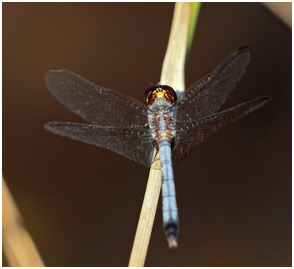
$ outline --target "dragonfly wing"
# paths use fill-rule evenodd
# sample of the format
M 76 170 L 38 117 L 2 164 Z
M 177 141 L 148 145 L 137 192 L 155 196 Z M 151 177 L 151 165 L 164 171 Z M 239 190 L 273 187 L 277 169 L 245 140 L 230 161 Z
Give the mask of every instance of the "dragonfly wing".
M 150 167 L 152 163 L 153 152 L 154 148 L 148 133 L 148 129 L 140 128 L 134 128 L 130 129 L 124 128 L 116 128 L 75 123 L 67 122 L 49 122 L 44 125 L 46 129 L 54 133 L 90 144 L 105 148 L 124 156 L 129 159 L 137 162 L 145 166 Z
M 247 47 L 241 47 L 230 54 L 208 75 L 198 81 L 186 89 L 184 93 L 179 98 L 178 104 L 175 108 L 177 111 L 177 121 L 182 122 L 192 121 L 196 119 L 208 116 L 218 111 L 229 95 L 233 90 L 245 71 L 250 59 L 250 54 Z
M 87 121 L 93 124 L 103 126 L 112 126 L 130 128 L 134 126 L 143 126 L 147 124 L 147 117 L 146 106 L 138 100 L 113 90 L 98 86 L 84 78 L 64 68 L 58 67 L 52 67 L 46 72 L 45 79 L 47 86 L 54 96 L 63 104 L 73 112 L 85 119 Z
M 176 163 L 182 159 L 189 154 L 189 152 L 202 142 L 209 136 L 213 133 L 229 124 L 234 122 L 265 104 L 269 101 L 269 97 L 265 96 L 266 97 L 260 97 L 243 103 L 231 108 L 209 116 L 200 119 L 193 122 L 188 123 L 184 124 L 179 124 L 176 138 L 173 150 L 173 162 Z

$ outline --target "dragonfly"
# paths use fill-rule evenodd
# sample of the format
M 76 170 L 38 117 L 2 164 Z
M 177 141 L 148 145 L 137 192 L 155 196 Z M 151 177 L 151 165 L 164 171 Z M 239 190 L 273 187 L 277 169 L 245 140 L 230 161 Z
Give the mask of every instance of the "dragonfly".
M 170 248 L 174 248 L 178 246 L 179 221 L 174 179 L 173 166 L 185 157 L 198 145 L 210 135 L 227 125 L 236 121 L 270 101 L 269 95 L 256 98 L 225 110 L 219 111 L 222 106 L 244 73 L 250 59 L 250 53 L 248 47 L 243 46 L 233 51 L 209 74 L 190 86 L 182 93 L 176 92 L 170 85 L 157 85 L 149 87 L 145 93 L 145 103 L 117 91 L 96 85 L 81 76 L 61 67 L 52 67 L 46 72 L 45 79 L 47 87 L 58 100 L 70 110 L 88 122 L 89 124 L 66 122 L 49 122 L 44 125 L 46 129 L 56 134 L 108 149 L 147 167 L 151 167 L 154 162 L 159 159 L 162 178 L 162 210 L 164 231 Z

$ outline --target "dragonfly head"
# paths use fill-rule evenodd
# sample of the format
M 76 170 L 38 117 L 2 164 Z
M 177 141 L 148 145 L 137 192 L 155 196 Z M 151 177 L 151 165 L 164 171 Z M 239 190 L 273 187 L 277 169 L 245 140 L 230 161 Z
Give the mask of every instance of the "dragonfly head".
M 150 89 L 149 87 L 145 93 L 145 102 L 147 106 L 151 106 L 155 100 L 163 100 L 169 103 L 170 106 L 174 105 L 175 101 L 177 100 L 177 96 L 176 93 L 173 88 L 167 85 L 158 85 L 156 86 L 151 86 Z

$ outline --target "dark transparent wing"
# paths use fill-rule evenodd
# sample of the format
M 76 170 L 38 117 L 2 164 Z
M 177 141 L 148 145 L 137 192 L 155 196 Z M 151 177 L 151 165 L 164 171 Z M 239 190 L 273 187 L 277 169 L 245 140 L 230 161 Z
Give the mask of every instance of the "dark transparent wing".
M 148 129 L 140 128 L 134 128 L 130 129 L 124 128 L 114 128 L 108 127 L 66 122 L 49 122 L 44 125 L 46 129 L 54 133 L 90 144 L 105 148 L 124 156 L 129 159 L 137 162 L 145 166 L 151 167 L 154 148 L 150 137 Z
M 200 119 L 189 123 L 183 124 L 178 124 L 177 129 L 177 138 L 176 138 L 172 154 L 173 154 L 173 162 L 176 163 L 185 157 L 193 149 L 209 136 L 213 133 L 225 126 L 236 121 L 251 112 L 264 105 L 269 101 L 269 97 L 265 96 L 266 97 L 260 97 L 243 103 L 231 108 L 209 116 Z
M 195 83 L 185 90 L 185 91 L 179 98 L 178 105 L 174 107 L 177 111 L 177 121 L 182 122 L 192 121 L 212 114 L 218 111 L 229 95 L 233 90 L 243 74 L 249 62 L 250 54 L 247 47 L 241 47 L 230 54 L 208 75 Z
M 90 123 L 102 126 L 109 126 L 130 128 L 134 126 L 143 126 L 147 124 L 147 119 L 146 106 L 138 100 L 113 90 L 98 86 L 84 78 L 64 68 L 58 67 L 51 67 L 46 73 L 45 78 L 47 86 L 54 96 L 63 104 L 73 112 L 80 116 Z

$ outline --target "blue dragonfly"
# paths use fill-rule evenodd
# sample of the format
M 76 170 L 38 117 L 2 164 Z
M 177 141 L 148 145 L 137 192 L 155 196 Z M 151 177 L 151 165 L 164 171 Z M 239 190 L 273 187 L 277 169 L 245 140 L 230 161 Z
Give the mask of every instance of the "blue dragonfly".
M 178 210 L 176 200 L 173 166 L 186 156 L 205 139 L 213 133 L 225 126 L 238 120 L 249 113 L 266 104 L 269 100 L 268 96 L 259 97 L 222 111 L 218 112 L 244 73 L 250 58 L 250 53 L 247 47 L 241 47 L 230 54 L 209 74 L 190 86 L 181 94 L 175 92 L 173 88 L 167 85 L 158 85 L 150 87 L 145 94 L 145 104 L 120 92 L 99 86 L 76 74 L 64 68 L 58 67 L 53 67 L 48 70 L 45 77 L 47 86 L 53 95 L 66 107 L 91 124 L 86 124 L 67 122 L 49 122 L 45 124 L 45 129 L 57 134 L 108 149 L 148 167 L 160 156 L 162 180 L 162 207 L 164 231 L 170 248 L 177 247 L 179 228 Z

